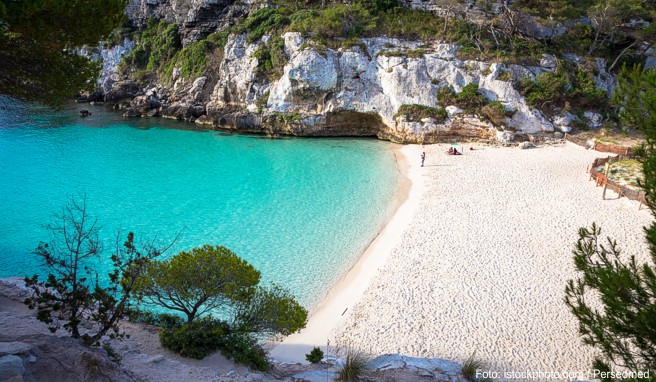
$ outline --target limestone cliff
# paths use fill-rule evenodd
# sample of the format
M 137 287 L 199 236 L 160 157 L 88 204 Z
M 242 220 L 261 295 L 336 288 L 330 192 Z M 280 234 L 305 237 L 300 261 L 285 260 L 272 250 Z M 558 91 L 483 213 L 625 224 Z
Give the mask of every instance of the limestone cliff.
M 397 142 L 429 142 L 458 140 L 497 140 L 505 143 L 519 136 L 558 131 L 569 132 L 574 124 L 587 124 L 593 128 L 601 125 L 602 115 L 586 109 L 584 120 L 563 110 L 546 116 L 529 105 L 515 86 L 524 78 L 535 80 L 540 74 L 557 71 L 559 63 L 555 57 L 545 54 L 539 63 L 532 66 L 458 59 L 458 45 L 435 42 L 413 41 L 384 37 L 362 38 L 338 48 L 328 48 L 304 37 L 299 33 L 289 32 L 282 35 L 286 64 L 280 73 L 264 73 L 257 53 L 273 39 L 267 35 L 254 41 L 245 34 L 231 34 L 221 51 L 212 55 L 203 76 L 183 79 L 180 68 L 174 68 L 172 77 L 167 81 L 140 83 L 130 80 L 119 80 L 111 69 L 105 70 L 111 77 L 104 84 L 105 102 L 126 109 L 125 117 L 156 116 L 194 121 L 201 125 L 240 132 L 303 136 L 372 136 Z M 134 25 L 143 25 L 149 16 L 177 23 L 184 46 L 235 23 L 237 18 L 263 6 L 256 0 L 234 2 L 227 0 L 131 0 L 128 13 Z M 464 112 L 453 105 L 439 104 L 436 97 L 441 88 L 450 88 L 458 92 L 472 82 L 488 101 L 498 101 L 508 113 L 492 122 L 481 113 Z M 447 109 L 446 118 L 409 118 L 398 110 L 405 105 Z M 615 79 L 605 71 L 605 60 L 597 61 L 594 78 L 597 88 L 611 91 Z M 406 6 L 444 14 L 443 4 L 436 1 L 419 2 L 407 1 Z M 582 59 L 574 55 L 561 58 L 576 66 Z

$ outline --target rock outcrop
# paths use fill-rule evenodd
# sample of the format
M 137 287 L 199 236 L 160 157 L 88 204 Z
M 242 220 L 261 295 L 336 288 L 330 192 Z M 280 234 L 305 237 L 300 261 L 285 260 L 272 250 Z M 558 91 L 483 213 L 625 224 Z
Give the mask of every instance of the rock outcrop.
M 453 112 L 443 124 L 429 119 L 419 122 L 410 122 L 395 114 L 403 104 L 417 104 L 438 108 L 436 96 L 440 87 L 450 87 L 458 91 L 471 82 L 478 84 L 480 91 L 491 101 L 496 100 L 515 113 L 503 123 L 509 131 L 527 134 L 553 130 L 553 125 L 537 111 L 531 108 L 510 82 L 497 79 L 499 75 L 508 71 L 511 77 L 523 78 L 545 72 L 548 68 L 513 65 L 490 64 L 474 61 L 461 61 L 455 57 L 456 46 L 448 44 L 437 44 L 427 47 L 417 42 L 383 38 L 362 39 L 357 45 L 337 50 L 314 47 L 312 43 L 297 33 L 288 33 L 283 36 L 288 60 L 281 77 L 272 81 L 258 74 L 258 61 L 254 54 L 261 45 L 269 43 L 267 38 L 249 44 L 243 34 L 230 36 L 219 71 L 219 78 L 207 107 L 207 115 L 198 122 L 237 131 L 306 136 L 328 136 L 337 135 L 374 136 L 399 142 L 432 142 L 456 139 L 472 139 L 495 140 L 498 129 L 482 118 Z M 415 54 L 421 49 L 422 55 Z
M 202 39 L 214 32 L 225 29 L 234 24 L 236 20 L 243 16 L 261 1 L 255 0 L 236 1 L 232 0 L 191 0 L 187 1 L 167 0 L 130 0 L 127 9 L 127 13 L 134 26 L 143 27 L 149 18 L 162 19 L 177 24 L 181 32 L 183 45 Z

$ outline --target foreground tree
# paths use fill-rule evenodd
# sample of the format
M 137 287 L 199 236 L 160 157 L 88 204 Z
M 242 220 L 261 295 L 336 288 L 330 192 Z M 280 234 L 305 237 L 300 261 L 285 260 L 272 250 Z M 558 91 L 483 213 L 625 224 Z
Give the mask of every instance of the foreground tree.
M 65 97 L 69 97 L 83 89 L 90 89 L 95 83 L 100 67 L 88 58 L 80 56 L 75 49 L 87 45 L 96 46 L 102 38 L 106 37 L 124 21 L 125 0 L 0 0 L 0 94 L 28 101 L 40 101 L 50 105 L 59 105 Z
M 280 286 L 274 284 L 269 287 L 258 287 L 247 293 L 247 297 L 238 303 L 235 312 L 233 326 L 239 331 L 253 333 L 260 335 L 271 336 L 278 334 L 289 335 L 305 327 L 308 315 L 307 310 L 301 306 L 289 292 Z
M 149 264 L 145 272 L 139 278 L 136 285 L 136 296 L 140 301 L 183 313 L 187 319 L 187 324 L 191 324 L 196 318 L 214 311 L 232 322 L 231 326 L 235 331 L 260 335 L 292 334 L 305 326 L 307 319 L 307 310 L 300 305 L 289 292 L 275 284 L 269 287 L 259 286 L 260 274 L 254 267 L 223 246 L 204 245 L 188 251 L 183 251 L 165 261 L 155 261 Z
M 246 298 L 248 292 L 260 282 L 260 272 L 227 248 L 220 246 L 205 245 L 188 251 L 183 251 L 165 261 L 151 262 L 136 284 L 136 297 L 142 301 L 186 314 L 188 324 L 198 317 L 212 310 L 224 310 L 232 308 L 237 302 Z
M 158 248 L 152 243 L 146 245 L 143 251 L 139 251 L 134 243 L 134 235 L 129 233 L 123 246 L 117 245 L 116 253 L 110 257 L 113 265 L 107 285 L 100 285 L 98 278 L 97 266 L 101 260 L 103 248 L 98 236 L 100 228 L 96 219 L 88 215 L 85 197 L 80 201 L 73 200 L 63 208 L 61 214 L 55 215 L 52 222 L 46 226 L 51 234 L 50 242 L 41 242 L 34 253 L 41 258 L 49 273 L 45 281 L 40 281 L 37 275 L 25 279 L 26 286 L 32 289 L 33 295 L 25 300 L 29 308 L 37 310 L 37 318 L 48 325 L 52 333 L 62 327 L 71 333 L 72 338 L 82 338 L 87 345 L 96 345 L 103 336 L 109 333 L 111 337 L 121 336 L 118 323 L 128 310 L 131 296 L 137 277 L 141 274 L 148 263 L 162 254 L 168 247 Z M 82 334 L 80 329 L 83 321 L 89 322 L 93 328 Z
M 627 257 L 622 255 L 615 241 L 608 237 L 605 244 L 600 241 L 601 229 L 594 224 L 590 229 L 582 228 L 574 252 L 575 266 L 581 274 L 577 280 L 570 280 L 566 288 L 565 302 L 579 321 L 579 330 L 584 342 L 601 350 L 603 357 L 595 361 L 594 368 L 608 370 L 613 365 L 625 367 L 635 372 L 656 369 L 656 224 L 652 223 L 645 231 L 652 262 L 641 264 L 636 261 L 635 256 Z M 620 115 L 625 125 L 642 130 L 647 142 L 640 152 L 644 178 L 640 185 L 647 195 L 647 205 L 656 218 L 656 154 L 654 150 L 656 142 L 656 73 L 635 66 L 631 71 L 625 68 L 621 71 L 615 101 L 622 109 Z

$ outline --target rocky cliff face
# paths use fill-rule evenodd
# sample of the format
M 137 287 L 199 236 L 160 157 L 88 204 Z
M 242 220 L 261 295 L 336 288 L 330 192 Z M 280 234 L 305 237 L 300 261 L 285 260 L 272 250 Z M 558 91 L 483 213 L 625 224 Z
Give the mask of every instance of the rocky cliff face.
M 364 39 L 357 45 L 337 50 L 316 48 L 298 33 L 288 33 L 284 35 L 286 53 L 289 60 L 281 77 L 271 81 L 257 74 L 258 60 L 253 56 L 259 45 L 268 43 L 267 38 L 249 45 L 244 36 L 231 36 L 226 46 L 219 73 L 220 78 L 206 107 L 207 115 L 197 122 L 241 131 L 308 136 L 357 135 L 374 136 L 400 142 L 430 142 L 461 138 L 476 139 L 495 139 L 498 130 L 488 122 L 453 108 L 445 123 L 439 123 L 429 118 L 416 123 L 395 114 L 403 104 L 416 104 L 437 107 L 436 95 L 439 88 L 448 86 L 459 92 L 468 83 L 477 83 L 480 90 L 489 100 L 498 100 L 515 113 L 498 129 L 527 134 L 553 130 L 554 126 L 537 111 L 530 108 L 511 83 L 496 78 L 506 71 L 513 77 L 521 78 L 534 76 L 549 69 L 538 67 L 508 66 L 472 61 L 460 61 L 455 56 L 455 46 L 446 44 L 423 46 L 418 42 L 384 38 Z M 415 54 L 421 47 L 423 54 Z
M 177 78 L 172 87 L 157 86 L 140 90 L 131 82 L 119 81 L 104 99 L 111 103 L 119 103 L 134 97 L 125 116 L 157 116 L 194 121 L 205 126 L 249 133 L 282 134 L 300 136 L 373 136 L 397 142 L 433 142 L 455 140 L 496 140 L 507 143 L 519 135 L 568 130 L 576 118 L 565 115 L 556 116 L 549 120 L 527 104 L 512 82 L 525 78 L 535 79 L 536 75 L 556 69 L 550 57 L 546 56 L 538 67 L 459 60 L 455 54 L 457 47 L 449 44 L 423 45 L 419 42 L 384 38 L 361 39 L 356 45 L 336 50 L 318 47 L 297 33 L 287 33 L 283 36 L 288 60 L 281 77 L 272 79 L 259 72 L 255 52 L 271 40 L 268 36 L 249 44 L 245 35 L 231 35 L 224 49 L 223 56 L 213 76 L 193 79 Z M 490 101 L 499 101 L 513 114 L 496 127 L 482 116 L 466 114 L 455 106 L 447 107 L 448 117 L 444 122 L 429 118 L 413 121 L 398 113 L 400 106 L 414 104 L 438 108 L 436 97 L 439 88 L 449 87 L 459 92 L 469 83 L 477 84 L 480 92 Z M 600 116 L 594 115 L 595 124 Z
M 210 34 L 219 30 L 223 30 L 230 26 L 256 4 L 261 3 L 257 0 L 243 0 L 239 1 L 231 0 L 130 0 L 126 11 L 132 23 L 138 27 L 143 27 L 149 18 L 164 19 L 170 22 L 175 22 L 181 29 L 183 46 L 192 41 L 197 41 L 206 37 Z

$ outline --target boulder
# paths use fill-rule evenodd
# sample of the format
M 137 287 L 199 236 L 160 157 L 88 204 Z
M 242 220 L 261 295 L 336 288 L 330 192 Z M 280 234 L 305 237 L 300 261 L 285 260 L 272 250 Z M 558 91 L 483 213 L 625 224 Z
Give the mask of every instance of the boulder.
M 332 381 L 337 380 L 338 376 L 337 372 L 326 370 L 314 370 L 312 371 L 308 371 L 296 374 L 292 376 L 292 381 L 315 382 L 319 382 Z
M 188 93 L 191 95 L 193 95 L 197 93 L 202 91 L 206 83 L 207 79 L 208 78 L 203 76 L 196 79 L 192 84 L 192 86 Z
M 178 102 L 172 104 L 168 107 L 163 109 L 161 113 L 163 117 L 167 118 L 180 120 L 193 121 L 205 113 L 205 109 L 203 106 L 184 103 L 176 103 Z
M 463 110 L 455 106 L 447 106 L 445 109 L 447 113 L 449 118 L 453 118 L 454 116 L 459 115 L 463 113 Z
M 507 131 L 497 131 L 496 134 L 496 140 L 500 143 L 506 144 L 510 143 L 515 140 L 515 135 L 513 132 Z
M 541 59 L 540 62 L 540 66 L 550 70 L 554 70 L 558 65 L 558 60 L 555 56 L 548 54 L 543 54 Z
M 520 143 L 519 142 L 518 147 L 521 149 L 528 149 L 536 146 L 533 145 L 533 144 L 527 141 L 525 141 Z
M 123 101 L 130 100 L 135 97 L 139 90 L 138 85 L 134 81 L 130 80 L 126 80 L 120 81 L 114 83 L 111 88 L 105 95 L 104 102 L 117 104 Z
M 559 115 L 554 116 L 552 120 L 554 126 L 564 133 L 569 133 L 572 129 L 571 125 L 574 121 L 578 121 L 579 119 L 577 116 L 567 112 L 564 113 Z
M 603 124 L 603 117 L 601 114 L 589 111 L 585 111 L 587 112 L 584 112 L 584 117 L 589 128 L 600 128 Z
M 15 355 L 7 355 L 0 357 L 0 381 L 14 381 L 16 382 L 23 381 L 23 376 L 25 372 L 25 368 L 23 362 L 21 358 Z
M 23 342 L 0 342 L 0 356 L 11 355 L 23 354 L 28 353 L 31 349 L 31 345 Z
M 141 112 L 137 109 L 131 108 L 133 109 L 128 109 L 123 115 L 123 117 L 128 118 L 136 118 L 141 117 Z

